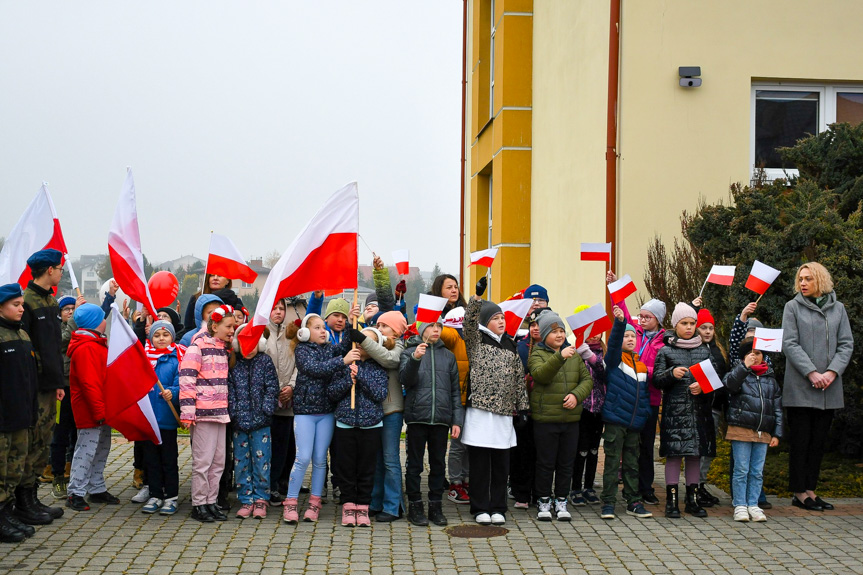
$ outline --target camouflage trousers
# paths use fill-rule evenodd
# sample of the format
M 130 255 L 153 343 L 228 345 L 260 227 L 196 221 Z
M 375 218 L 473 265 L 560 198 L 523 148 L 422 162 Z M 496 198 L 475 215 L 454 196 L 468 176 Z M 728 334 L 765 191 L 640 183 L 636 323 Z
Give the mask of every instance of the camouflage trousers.
M 37 478 L 48 464 L 50 456 L 50 446 L 53 436 L 53 430 L 56 418 L 56 391 L 44 392 L 40 390 L 37 394 L 37 418 L 35 426 L 30 429 L 30 442 L 20 486 L 29 488 L 36 484 Z
M 0 433 L 0 505 L 10 501 L 14 501 L 14 491 L 21 481 L 27 457 L 30 440 L 30 430 L 26 428 L 18 431 Z

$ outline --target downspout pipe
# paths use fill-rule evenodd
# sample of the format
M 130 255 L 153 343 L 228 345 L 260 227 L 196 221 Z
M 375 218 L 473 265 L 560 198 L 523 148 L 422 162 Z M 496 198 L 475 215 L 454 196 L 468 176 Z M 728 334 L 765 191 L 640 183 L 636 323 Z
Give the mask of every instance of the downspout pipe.
M 606 201 L 605 205 L 606 219 L 606 242 L 612 242 L 610 269 L 616 270 L 617 234 L 617 153 L 616 147 L 617 139 L 617 128 L 619 79 L 620 33 L 620 16 L 621 0 L 610 0 L 609 45 L 608 72 L 607 125 L 606 168 Z
M 464 284 L 465 239 L 466 235 L 465 230 L 465 185 L 466 163 L 466 111 L 467 63 L 466 59 L 467 37 L 468 13 L 468 0 L 463 0 L 463 40 L 462 63 L 462 106 L 461 129 L 461 139 L 460 143 L 461 149 L 460 176 L 460 223 L 459 246 L 459 284 L 462 288 Z

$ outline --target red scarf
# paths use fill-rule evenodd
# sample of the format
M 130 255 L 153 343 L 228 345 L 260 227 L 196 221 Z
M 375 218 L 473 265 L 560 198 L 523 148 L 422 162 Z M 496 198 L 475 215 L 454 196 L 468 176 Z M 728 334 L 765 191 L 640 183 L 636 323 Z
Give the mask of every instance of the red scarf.
M 182 362 L 183 356 L 186 348 L 184 346 L 172 343 L 168 347 L 160 349 L 155 349 L 149 340 L 145 342 L 145 351 L 150 362 L 151 366 L 155 367 L 159 357 L 162 355 L 173 353 L 175 350 L 177 353 L 178 361 Z
M 763 376 L 767 372 L 768 368 L 768 364 L 766 362 L 761 364 L 753 365 L 750 369 L 758 376 Z

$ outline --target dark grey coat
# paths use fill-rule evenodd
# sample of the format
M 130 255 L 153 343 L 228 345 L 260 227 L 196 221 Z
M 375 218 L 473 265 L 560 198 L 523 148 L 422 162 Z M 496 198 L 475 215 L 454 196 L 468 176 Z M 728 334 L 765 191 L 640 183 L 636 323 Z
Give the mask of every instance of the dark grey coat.
M 758 376 L 741 362 L 738 362 L 726 376 L 724 382 L 729 394 L 729 403 L 726 415 L 728 425 L 769 433 L 774 436 L 781 436 L 783 420 L 782 413 L 782 394 L 771 367 L 763 376 Z
M 673 369 L 677 367 L 690 367 L 707 359 L 713 359 L 707 343 L 693 349 L 676 348 L 673 343 L 673 336 L 666 336 L 666 345 L 660 349 L 654 364 L 653 381 L 654 385 L 663 392 L 662 407 L 662 418 L 660 424 L 660 457 L 716 456 L 716 441 L 714 424 L 712 414 L 712 393 L 693 395 L 688 386 L 696 381 L 689 371 L 680 379 L 674 378 Z
M 821 308 L 800 293 L 785 305 L 782 324 L 783 334 L 783 352 L 787 359 L 783 390 L 783 406 L 788 407 L 806 407 L 820 409 L 839 409 L 844 407 L 842 375 L 849 363 L 853 349 L 853 337 L 848 316 L 843 304 L 837 301 L 835 292 L 829 292 L 826 304 Z M 830 370 L 838 375 L 829 387 L 823 390 L 814 388 L 806 376 L 813 371 L 823 373 Z
M 408 341 L 402 354 L 400 368 L 400 381 L 406 392 L 404 407 L 404 420 L 406 424 L 417 423 L 463 426 L 464 409 L 461 403 L 461 393 L 457 362 L 453 353 L 439 340 L 429 346 L 424 356 L 419 360 L 414 359 L 413 354 L 417 347 L 423 340 L 418 336 L 413 336 Z

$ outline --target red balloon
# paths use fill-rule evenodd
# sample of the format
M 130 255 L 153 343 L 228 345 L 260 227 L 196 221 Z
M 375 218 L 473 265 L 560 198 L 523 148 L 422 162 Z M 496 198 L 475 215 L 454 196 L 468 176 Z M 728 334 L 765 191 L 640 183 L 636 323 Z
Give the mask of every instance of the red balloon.
M 179 284 L 175 275 L 168 271 L 160 271 L 153 274 L 148 283 L 148 286 L 153 303 L 156 309 L 168 306 L 175 300 L 179 290 Z

